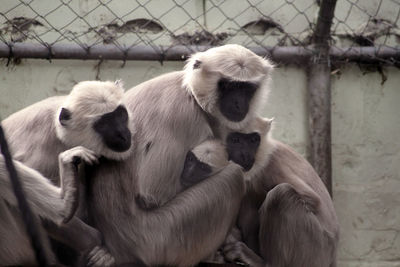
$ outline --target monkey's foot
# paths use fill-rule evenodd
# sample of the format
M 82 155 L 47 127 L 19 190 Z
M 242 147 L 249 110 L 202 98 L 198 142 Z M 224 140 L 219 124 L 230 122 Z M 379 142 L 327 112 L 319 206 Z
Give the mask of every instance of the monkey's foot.
M 254 267 L 263 267 L 267 266 L 263 259 L 259 256 L 244 243 L 240 241 L 236 241 L 236 242 L 227 243 L 223 248 L 223 252 L 226 260 L 230 262 L 235 262 Z
M 106 250 L 106 248 L 100 246 L 96 246 L 88 253 L 87 260 L 87 266 L 91 266 L 95 267 L 100 266 L 113 266 L 115 262 L 115 260 L 113 256 Z
M 203 260 L 201 261 L 204 263 L 222 264 L 226 263 L 225 259 L 221 250 L 217 250 L 215 253 Z

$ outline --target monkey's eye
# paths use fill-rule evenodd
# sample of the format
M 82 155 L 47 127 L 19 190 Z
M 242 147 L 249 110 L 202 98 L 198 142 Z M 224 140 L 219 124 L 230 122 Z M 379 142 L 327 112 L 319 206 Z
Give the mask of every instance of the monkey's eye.
M 187 156 L 187 160 L 191 162 L 192 161 L 194 161 L 194 158 L 192 154 L 190 152 Z
M 200 163 L 200 168 L 203 170 L 208 170 L 208 165 L 207 165 L 203 163 L 201 165 Z
M 252 137 L 251 140 L 252 143 L 256 143 L 260 141 L 260 139 L 259 135 L 256 135 Z
M 202 62 L 200 60 L 196 60 L 193 66 L 193 69 L 199 69 L 201 65 Z
M 232 137 L 231 139 L 232 143 L 239 143 L 240 141 L 238 137 Z

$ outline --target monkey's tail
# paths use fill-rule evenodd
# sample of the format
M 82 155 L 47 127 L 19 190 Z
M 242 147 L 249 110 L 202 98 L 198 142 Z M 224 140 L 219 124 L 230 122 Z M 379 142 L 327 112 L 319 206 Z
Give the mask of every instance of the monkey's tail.
M 33 249 L 35 253 L 36 258 L 38 265 L 43 266 L 49 266 L 49 262 L 43 244 L 40 233 L 38 224 L 34 215 L 25 197 L 25 195 L 14 165 L 11 156 L 2 126 L 0 125 L 0 150 L 4 157 L 7 170 L 9 174 L 15 196 L 17 200 L 19 209 L 20 209 L 23 220 L 26 226 L 27 232 L 30 238 Z

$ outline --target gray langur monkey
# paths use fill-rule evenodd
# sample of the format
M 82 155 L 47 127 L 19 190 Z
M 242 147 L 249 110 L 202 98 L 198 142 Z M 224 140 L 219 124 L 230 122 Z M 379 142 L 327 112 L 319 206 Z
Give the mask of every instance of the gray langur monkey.
M 219 171 L 223 168 L 228 165 L 228 157 L 225 148 L 220 140 L 216 139 L 209 139 L 197 146 L 187 153 L 184 164 L 182 172 L 180 177 L 180 181 L 183 189 L 186 189 L 200 182 L 214 174 Z
M 97 158 L 94 153 L 82 147 L 75 147 L 64 152 L 59 155 L 60 180 L 61 187 L 55 186 L 50 180 L 43 176 L 38 172 L 17 161 L 13 161 L 16 168 L 28 202 L 34 214 L 57 223 L 57 224 L 66 223 L 71 219 L 75 212 L 78 204 L 78 182 L 76 161 L 81 160 L 88 164 L 92 164 L 97 162 Z M 0 219 L 0 261 L 2 265 L 29 265 L 35 262 L 32 248 L 24 227 L 20 212 L 17 207 L 17 200 L 12 189 L 11 182 L 6 169 L 4 157 L 0 154 L 0 214 L 2 214 L 2 219 Z M 49 244 L 43 245 L 50 260 L 54 265 L 54 257 L 48 248 Z M 46 242 L 46 238 L 42 238 L 42 242 Z
M 236 45 L 226 45 L 195 54 L 189 59 L 184 70 L 166 74 L 145 82 L 125 92 L 124 100 L 133 115 L 130 123 L 136 131 L 132 138 L 135 145 L 133 153 L 128 159 L 119 162 L 105 161 L 93 170 L 88 201 L 91 220 L 94 226 L 102 232 L 105 245 L 115 258 L 117 264 L 132 262 L 139 260 L 148 265 L 166 265 L 187 266 L 194 265 L 215 251 L 221 244 L 236 218 L 244 191 L 242 172 L 241 167 L 233 163 L 228 164 L 225 168 L 201 182 L 183 191 L 180 178 L 187 152 L 213 135 L 213 126 L 220 123 L 235 128 L 240 128 L 253 118 L 259 110 L 267 92 L 272 66 L 269 61 L 258 56 L 246 48 Z
M 124 90 L 120 82 L 87 81 L 76 84 L 68 96 L 51 97 L 28 107 L 6 118 L 2 123 L 14 159 L 19 167 L 16 171 L 21 171 L 27 175 L 24 179 L 32 175 L 34 180 L 29 182 L 30 184 L 39 181 L 28 195 L 34 199 L 34 193 L 38 190 L 45 190 L 41 186 L 50 185 L 42 180 L 46 177 L 56 185 L 60 184 L 60 171 L 62 174 L 63 168 L 59 169 L 57 155 L 75 146 L 83 146 L 98 156 L 102 156 L 116 160 L 120 160 L 128 156 L 131 152 L 131 130 L 128 123 L 129 114 L 122 102 Z M 113 263 L 113 258 L 102 245 L 101 233 L 75 216 L 67 223 L 58 225 L 45 221 L 46 231 L 55 239 L 65 243 L 78 251 L 84 257 L 88 256 L 89 262 L 95 265 L 108 265 Z M 16 264 L 34 262 L 29 254 L 21 254 L 16 250 L 6 251 L 16 260 Z M 10 242 L 14 241 L 17 246 L 30 246 L 20 243 L 23 241 L 10 238 Z M 68 159 L 68 152 L 60 155 L 60 159 Z M 17 216 L 13 214 L 3 219 L 12 220 Z M 85 206 L 81 202 L 84 198 L 79 198 L 79 206 Z M 45 216 L 40 214 L 42 218 L 48 218 L 51 214 Z M 38 172 L 28 171 L 28 167 Z M 44 176 L 39 178 L 39 173 Z M 41 196 L 46 199 L 46 194 Z
M 310 164 L 301 156 L 288 146 L 271 138 L 269 132 L 272 120 L 260 118 L 254 118 L 248 129 L 237 132 L 227 132 L 224 136 L 229 159 L 239 164 L 247 171 L 244 175 L 246 182 L 247 191 L 242 203 L 237 221 L 237 225 L 241 233 L 242 241 L 230 242 L 223 248 L 225 258 L 231 261 L 238 260 L 252 266 L 264 266 L 283 267 L 288 266 L 311 267 L 331 267 L 336 266 L 336 253 L 339 234 L 339 225 L 331 198 L 325 186 Z
M 228 156 L 226 152 L 225 147 L 219 139 L 212 139 L 210 138 L 205 141 L 188 152 L 186 156 L 182 172 L 181 171 L 180 182 L 182 187 L 182 191 L 200 182 L 222 170 L 222 169 L 228 165 Z M 159 207 L 157 206 L 148 206 L 148 203 L 142 203 L 143 199 L 137 198 L 136 201 L 139 206 L 143 209 L 150 210 Z

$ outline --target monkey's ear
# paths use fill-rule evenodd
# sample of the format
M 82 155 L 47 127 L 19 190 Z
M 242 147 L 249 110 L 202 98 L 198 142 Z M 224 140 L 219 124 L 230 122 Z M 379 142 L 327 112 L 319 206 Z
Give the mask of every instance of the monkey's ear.
M 193 65 L 193 69 L 199 69 L 201 66 L 202 62 L 199 60 L 195 60 L 194 64 Z
M 68 122 L 71 118 L 72 113 L 67 109 L 65 108 L 61 108 L 61 110 L 59 116 L 59 121 L 62 126 L 66 126 Z
M 264 119 L 267 121 L 267 125 L 268 125 L 266 130 L 267 132 L 270 131 L 272 124 L 275 118 L 273 117 L 269 119 L 267 118 Z
M 121 79 L 117 79 L 114 83 L 116 86 L 122 89 L 124 89 L 124 84 L 122 80 Z
M 274 67 L 273 63 L 268 60 L 269 59 L 264 59 L 263 62 L 264 74 L 268 75 L 269 74 L 270 74 Z
M 261 133 L 261 134 L 265 134 L 268 133 L 271 128 L 272 123 L 274 120 L 274 118 L 268 119 L 270 118 L 266 118 L 258 117 L 257 119 L 258 121 Z

